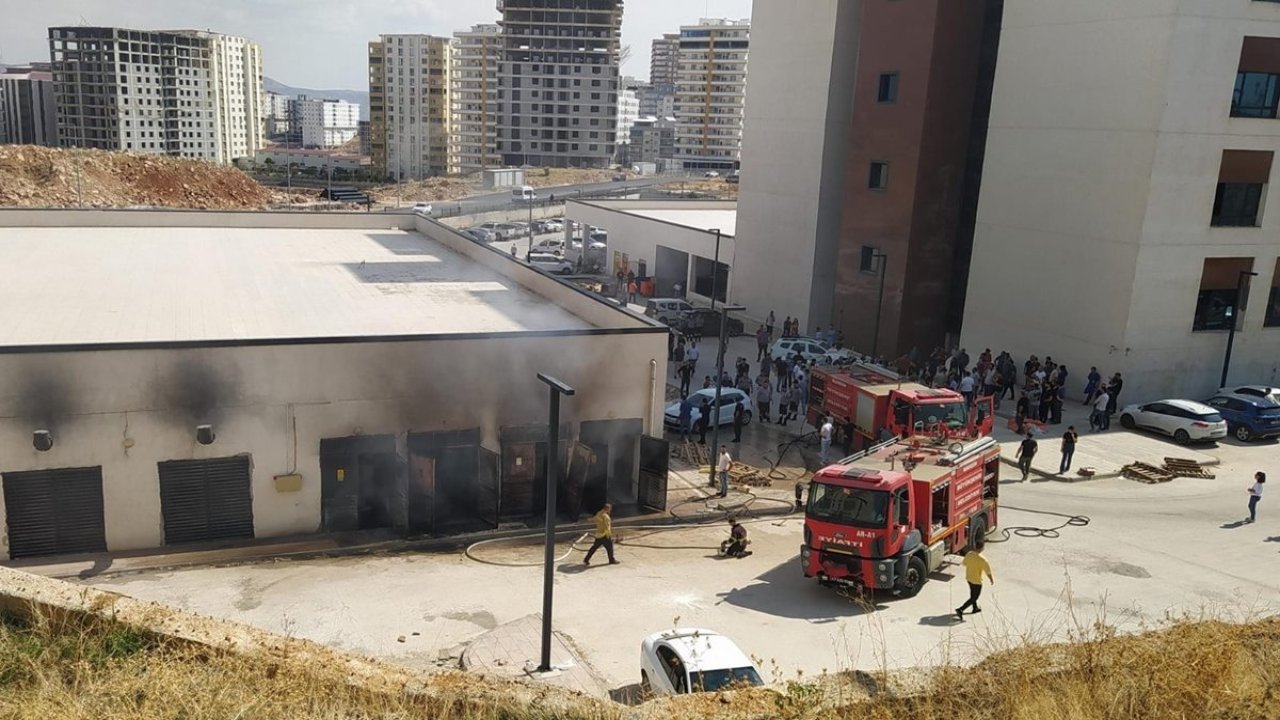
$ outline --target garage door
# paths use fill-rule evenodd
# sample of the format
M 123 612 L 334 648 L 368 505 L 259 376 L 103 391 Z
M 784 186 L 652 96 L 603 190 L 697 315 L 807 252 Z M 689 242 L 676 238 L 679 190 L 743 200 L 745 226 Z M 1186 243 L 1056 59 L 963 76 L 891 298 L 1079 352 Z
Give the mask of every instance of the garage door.
M 254 538 L 254 530 L 252 510 L 250 459 L 247 455 L 227 458 L 187 461 L 168 461 L 158 463 L 165 545 L 227 539 Z
M 62 554 L 106 552 L 101 467 L 56 470 L 3 473 L 3 487 L 10 554 L 11 559 Z

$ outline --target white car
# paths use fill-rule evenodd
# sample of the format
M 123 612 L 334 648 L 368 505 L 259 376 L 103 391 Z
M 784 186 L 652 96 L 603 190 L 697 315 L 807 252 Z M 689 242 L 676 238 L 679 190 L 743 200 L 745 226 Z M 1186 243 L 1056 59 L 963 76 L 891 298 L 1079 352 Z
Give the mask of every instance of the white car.
M 723 387 L 720 391 L 719 422 L 721 426 L 732 425 L 736 402 L 742 401 L 745 412 L 743 425 L 750 424 L 753 414 L 753 404 L 750 396 L 737 388 Z M 701 406 L 704 398 L 714 406 L 715 400 L 715 387 L 700 390 L 692 394 L 688 398 L 692 404 L 690 415 L 690 428 L 696 427 L 701 415 Z M 679 418 L 681 402 L 677 402 L 668 406 L 664 414 L 664 423 L 667 427 L 678 431 L 680 426 Z M 715 367 L 709 368 L 713 374 Z
M 806 337 L 779 338 L 771 347 L 770 353 L 773 358 L 783 357 L 788 358 L 798 355 L 809 364 L 831 364 L 856 361 L 861 359 L 859 355 L 848 349 L 839 349 L 831 348 L 815 339 Z
M 704 178 L 719 178 L 721 174 L 717 171 L 711 170 L 704 173 Z
M 1268 400 L 1275 405 L 1280 406 L 1280 387 L 1276 387 L 1261 385 L 1245 385 L 1243 386 L 1224 387 L 1219 390 L 1219 394 L 1227 394 Z
M 713 631 L 693 628 L 678 628 L 650 635 L 641 643 L 641 689 L 645 696 L 666 696 L 700 692 L 712 692 L 734 687 L 764 685 L 756 664 L 729 638 Z
M 549 233 L 554 232 L 564 232 L 564 224 L 562 220 L 554 218 L 543 221 L 543 227 L 544 231 Z
M 563 254 L 565 246 L 563 238 L 548 238 L 540 241 L 534 245 L 533 250 L 536 252 L 555 254 Z
M 421 216 L 430 217 L 433 211 L 433 206 L 428 203 L 416 203 L 413 207 L 413 213 Z
M 562 275 L 571 275 L 574 271 L 574 267 L 572 263 L 554 254 L 532 252 L 527 257 L 528 264 L 534 267 L 550 273 Z
M 1127 429 L 1145 429 L 1172 436 L 1178 444 L 1184 445 L 1197 441 L 1213 441 L 1228 436 L 1228 425 L 1217 409 L 1199 402 L 1176 399 L 1167 399 L 1149 403 L 1128 405 L 1120 413 L 1120 424 Z

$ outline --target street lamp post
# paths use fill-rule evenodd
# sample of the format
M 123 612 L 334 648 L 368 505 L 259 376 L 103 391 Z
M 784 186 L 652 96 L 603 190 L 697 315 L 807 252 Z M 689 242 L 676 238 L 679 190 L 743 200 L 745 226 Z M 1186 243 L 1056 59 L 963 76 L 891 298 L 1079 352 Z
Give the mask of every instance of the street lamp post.
M 1236 293 L 1231 309 L 1230 323 L 1221 378 L 1220 387 L 1225 387 L 1227 383 L 1236 329 L 1239 319 L 1239 310 L 1246 277 L 1258 276 L 1256 272 L 1241 270 L 1238 275 Z
M 887 254 L 877 249 L 872 252 L 872 257 L 879 260 L 879 284 L 876 319 L 875 319 L 871 353 L 873 360 L 878 357 L 878 345 L 884 294 L 886 268 L 887 264 Z
M 710 422 L 714 418 L 712 442 L 712 450 L 710 457 L 709 484 L 713 487 L 717 485 L 716 468 L 719 456 L 720 404 L 723 372 L 729 313 L 745 310 L 745 305 L 721 305 L 721 314 L 719 338 L 719 346 L 717 355 L 714 400 L 710 411 L 713 415 L 705 421 Z
M 548 451 L 545 455 L 546 496 L 545 511 L 544 585 L 543 593 L 541 655 L 537 672 L 548 672 L 552 670 L 551 659 L 552 617 L 556 512 L 556 490 L 558 485 L 559 463 L 559 413 L 561 396 L 573 396 L 576 390 L 556 378 L 540 372 L 536 377 L 549 387 L 549 404 Z
M 718 292 L 718 274 L 720 246 L 722 235 L 721 229 L 717 228 L 707 230 L 715 234 L 715 248 L 713 264 L 713 279 L 711 295 L 711 309 L 715 311 Z

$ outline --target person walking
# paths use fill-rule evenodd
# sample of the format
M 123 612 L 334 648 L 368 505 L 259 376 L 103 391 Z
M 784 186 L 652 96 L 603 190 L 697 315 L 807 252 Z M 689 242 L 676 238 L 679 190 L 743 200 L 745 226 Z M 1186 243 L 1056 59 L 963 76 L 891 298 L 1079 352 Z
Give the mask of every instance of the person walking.
M 697 427 L 699 432 L 699 444 L 706 446 L 706 434 L 710 419 L 711 412 L 710 399 L 704 397 L 700 409 L 700 416 L 697 423 Z
M 717 468 L 719 473 L 720 487 L 719 497 L 723 497 L 727 496 L 729 484 L 729 471 L 732 461 L 727 445 L 722 445 L 720 449 L 720 454 Z
M 1022 473 L 1022 481 L 1027 481 L 1031 468 L 1033 459 L 1038 449 L 1038 444 L 1031 432 L 1027 432 L 1026 437 L 1021 443 L 1016 454 L 1018 461 L 1018 466 Z
M 738 400 L 735 404 L 732 421 L 733 425 L 734 436 L 732 442 L 737 443 L 741 441 L 741 433 L 745 420 L 746 411 L 741 400 Z
M 610 565 L 620 564 L 615 557 L 611 526 L 611 504 L 606 503 L 593 517 L 596 529 L 594 542 L 584 558 L 583 564 L 589 566 L 593 555 L 601 546 L 605 549 Z
M 697 342 L 691 342 L 686 355 L 690 368 L 692 374 L 696 374 L 698 361 L 700 357 L 700 353 Z
M 688 442 L 691 431 L 693 402 L 687 397 L 683 397 L 680 402 L 678 418 L 682 440 Z
M 1061 453 L 1062 457 L 1059 474 L 1064 474 L 1070 470 L 1072 458 L 1078 441 L 1078 434 L 1073 425 L 1069 425 L 1062 437 Z
M 1087 383 L 1084 389 L 1085 401 L 1082 403 L 1087 406 L 1093 402 L 1095 394 L 1099 389 L 1102 378 L 1095 365 L 1090 367 L 1090 371 L 1087 377 Z
M 1110 421 L 1110 417 L 1116 412 L 1118 404 L 1118 399 L 1123 386 L 1123 381 L 1120 373 L 1116 372 L 1108 384 L 1109 399 L 1106 408 L 1106 420 L 1104 425 L 1104 429 L 1109 429 Z
M 763 372 L 757 379 L 756 386 L 756 400 L 761 416 L 762 422 L 770 422 L 770 409 L 772 401 L 773 389 L 767 375 Z
M 1249 516 L 1246 522 L 1253 523 L 1256 519 L 1256 508 L 1261 498 L 1266 480 L 1265 472 L 1258 471 L 1254 475 L 1255 482 L 1249 490 L 1249 497 L 1248 506 Z
M 825 466 L 828 462 L 828 458 L 834 430 L 834 426 L 831 417 L 825 417 L 820 430 L 820 463 Z
M 965 401 L 966 408 L 973 404 L 975 389 L 975 379 L 973 375 L 967 373 L 960 379 L 959 386 L 959 390 Z
M 1109 424 L 1108 419 L 1107 408 L 1110 403 L 1110 395 L 1107 386 L 1103 385 L 1100 388 L 1094 402 L 1090 421 L 1092 430 L 1101 431 L 1106 430 Z
M 965 569 L 966 579 L 969 589 L 969 598 L 964 604 L 955 609 L 955 613 L 962 622 L 965 609 L 972 608 L 972 614 L 981 613 L 981 609 L 977 604 L 983 588 L 983 575 L 993 585 L 994 579 L 989 562 L 981 555 L 981 546 L 975 545 L 968 550 L 962 561 Z
M 757 362 L 761 362 L 763 359 L 767 349 L 769 337 L 766 327 L 762 325 L 758 330 L 756 334 L 757 348 Z
M 680 383 L 680 393 L 681 397 L 688 397 L 691 387 L 691 381 L 693 374 L 693 367 L 687 362 L 681 363 L 677 371 Z
M 776 318 L 773 310 L 770 310 L 766 321 L 766 328 L 768 337 L 771 342 L 773 338 L 776 322 Z

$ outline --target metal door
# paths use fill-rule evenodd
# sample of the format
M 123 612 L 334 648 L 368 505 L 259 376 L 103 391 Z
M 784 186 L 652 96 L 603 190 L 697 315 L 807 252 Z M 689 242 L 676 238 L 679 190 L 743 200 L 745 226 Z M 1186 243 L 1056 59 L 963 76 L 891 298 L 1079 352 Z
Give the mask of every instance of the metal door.
M 597 460 L 597 456 L 590 446 L 580 443 L 576 443 L 569 461 L 568 471 L 561 475 L 557 495 L 557 504 L 558 514 L 571 521 L 577 520 L 581 514 L 584 488 Z
M 3 473 L 3 488 L 11 559 L 62 554 L 80 554 L 106 551 L 101 467 Z
M 501 484 L 499 468 L 499 457 L 497 453 L 481 448 L 477 448 L 478 460 L 478 477 L 477 510 L 478 517 L 487 524 L 495 528 L 498 526 L 501 509 Z
M 670 454 L 669 442 L 661 439 L 647 436 L 640 436 L 640 462 L 638 500 L 641 506 L 656 511 L 665 511 L 667 504 L 667 489 Z
M 245 456 L 215 459 L 158 462 L 161 502 L 165 545 L 238 538 L 254 538 L 252 503 L 250 458 Z
M 435 459 L 429 456 L 411 452 L 410 457 L 409 496 L 409 527 L 410 531 L 433 532 L 435 524 Z
M 321 441 L 322 518 L 324 530 L 331 532 L 352 531 L 359 529 L 359 483 L 354 471 L 354 457 L 343 452 L 325 452 L 325 441 Z

